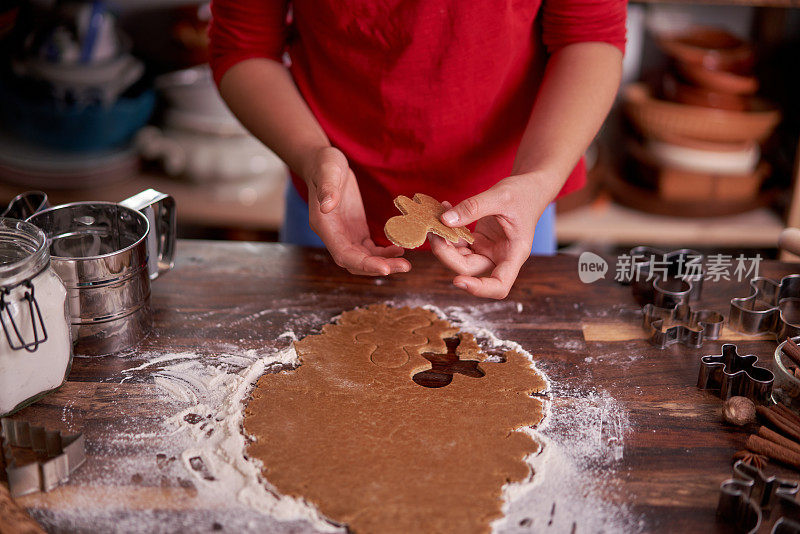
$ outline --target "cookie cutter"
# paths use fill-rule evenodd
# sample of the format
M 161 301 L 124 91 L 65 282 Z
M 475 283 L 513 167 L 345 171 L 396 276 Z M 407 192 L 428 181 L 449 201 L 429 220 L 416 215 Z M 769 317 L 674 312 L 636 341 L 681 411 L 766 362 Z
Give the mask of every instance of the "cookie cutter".
M 772 534 L 800 534 L 800 504 L 795 500 L 800 488 L 800 482 L 773 477 L 766 477 L 761 470 L 740 460 L 733 465 L 733 477 L 722 482 L 720 486 L 720 496 L 717 509 L 717 519 L 735 525 L 739 531 L 754 534 L 759 532 L 763 521 L 769 520 L 774 516 L 778 517 L 771 530 Z
M 758 403 L 765 404 L 770 400 L 774 379 L 774 374 L 768 369 L 757 366 L 758 360 L 757 355 L 739 355 L 735 344 L 723 344 L 720 355 L 708 355 L 702 357 L 698 378 L 697 387 L 701 389 L 719 389 L 721 398 L 725 400 L 733 396 L 745 396 Z
M 720 314 L 711 310 L 692 310 L 690 304 L 682 304 L 669 308 L 660 307 L 652 304 L 646 304 L 643 308 L 643 328 L 649 332 L 649 340 L 651 344 L 662 349 L 679 342 L 685 345 L 697 348 L 701 347 L 705 339 L 718 340 L 725 318 Z M 665 329 L 664 323 L 672 324 Z
M 778 340 L 800 335 L 800 274 L 794 274 L 783 277 L 779 283 L 769 278 L 759 277 L 750 280 L 751 294 L 746 297 L 733 298 L 730 305 L 729 324 L 733 329 L 748 334 L 756 334 L 768 332 L 773 332 Z
M 631 283 L 633 295 L 641 305 L 652 304 L 664 308 L 670 308 L 679 305 L 687 304 L 700 298 L 705 274 L 703 266 L 704 255 L 692 249 L 680 249 L 667 252 L 659 249 L 645 246 L 631 248 L 630 255 L 633 269 Z
M 35 426 L 25 421 L 18 421 L 3 417 L 0 421 L 1 428 L 0 439 L 3 445 L 1 450 L 6 460 L 6 470 L 10 493 L 14 498 L 39 491 L 49 491 L 67 480 L 72 473 L 85 462 L 85 439 L 82 433 L 66 434 L 59 431 L 48 430 L 40 426 Z M 41 455 L 46 455 L 47 459 L 17 466 L 12 453 L 11 447 L 28 448 Z
M 711 310 L 691 310 L 690 302 L 698 300 L 701 296 L 705 271 L 703 267 L 704 254 L 691 249 L 680 249 L 667 252 L 652 247 L 640 246 L 630 250 L 633 271 L 631 279 L 632 292 L 635 298 L 643 307 L 643 328 L 648 332 L 650 344 L 662 349 L 679 342 L 692 347 L 701 347 L 705 339 L 718 339 L 724 320 L 722 315 Z M 671 325 L 665 329 L 665 322 Z

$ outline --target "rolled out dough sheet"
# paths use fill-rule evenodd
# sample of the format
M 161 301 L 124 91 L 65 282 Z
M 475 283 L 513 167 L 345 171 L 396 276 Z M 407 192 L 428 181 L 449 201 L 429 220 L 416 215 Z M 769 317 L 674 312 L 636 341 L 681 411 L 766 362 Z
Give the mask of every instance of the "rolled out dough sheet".
M 537 425 L 543 417 L 543 402 L 530 394 L 543 391 L 547 384 L 523 355 L 508 350 L 503 363 L 487 361 L 470 334 L 461 334 L 461 343 L 455 352 L 462 359 L 477 359 L 486 376 L 476 378 L 455 373 L 446 387 L 426 388 L 411 380 L 415 373 L 432 368 L 421 352 L 447 352 L 442 339 L 456 335 L 457 329 L 428 310 L 378 305 L 343 313 L 338 323 L 323 326 L 323 333 L 306 337 L 295 344 L 302 363 L 295 371 L 266 374 L 259 379 L 245 411 L 244 429 L 254 440 L 247 448 L 248 454 L 262 461 L 264 477 L 281 493 L 307 500 L 334 522 L 345 524 L 355 533 L 488 532 L 490 522 L 501 514 L 503 484 L 531 476 L 524 457 L 538 450 L 538 444 L 515 428 Z

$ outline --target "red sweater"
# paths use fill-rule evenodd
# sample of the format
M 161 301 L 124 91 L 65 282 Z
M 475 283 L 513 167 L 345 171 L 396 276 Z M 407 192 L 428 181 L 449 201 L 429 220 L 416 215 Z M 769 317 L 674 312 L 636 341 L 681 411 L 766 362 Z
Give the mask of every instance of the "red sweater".
M 217 84 L 229 67 L 248 58 L 264 57 L 281 60 L 287 52 L 294 81 L 333 145 L 344 151 L 357 178 L 373 238 L 384 243 L 383 223 L 397 212 L 392 198 L 421 192 L 454 204 L 487 189 L 509 174 L 541 80 L 547 54 L 574 42 L 597 41 L 610 43 L 624 51 L 626 0 L 362 0 L 211 0 L 212 20 L 210 28 L 210 61 Z M 570 175 L 560 195 L 579 189 L 585 183 L 585 169 L 582 161 Z M 308 195 L 304 183 L 293 176 L 301 195 Z

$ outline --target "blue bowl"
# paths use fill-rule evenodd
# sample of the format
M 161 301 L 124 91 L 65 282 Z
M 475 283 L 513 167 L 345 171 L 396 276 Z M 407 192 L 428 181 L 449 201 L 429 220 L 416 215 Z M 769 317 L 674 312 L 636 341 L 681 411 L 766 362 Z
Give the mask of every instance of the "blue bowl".
M 135 95 L 120 97 L 111 107 L 96 103 L 85 105 L 68 104 L 49 98 L 32 98 L 0 85 L 0 117 L 8 131 L 30 142 L 61 150 L 72 151 L 95 151 L 126 146 L 139 129 L 147 123 L 154 109 L 156 97 L 153 89 L 146 89 Z

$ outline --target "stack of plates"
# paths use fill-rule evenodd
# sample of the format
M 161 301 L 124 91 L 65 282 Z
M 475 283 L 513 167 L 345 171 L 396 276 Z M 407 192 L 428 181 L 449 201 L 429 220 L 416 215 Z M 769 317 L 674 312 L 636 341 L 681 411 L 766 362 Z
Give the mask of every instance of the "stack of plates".
M 134 176 L 140 167 L 137 152 L 132 148 L 94 152 L 89 154 L 61 151 L 28 143 L 11 137 L 6 134 L 0 134 L 0 180 L 30 188 L 46 190 L 55 189 L 87 189 L 124 181 Z

